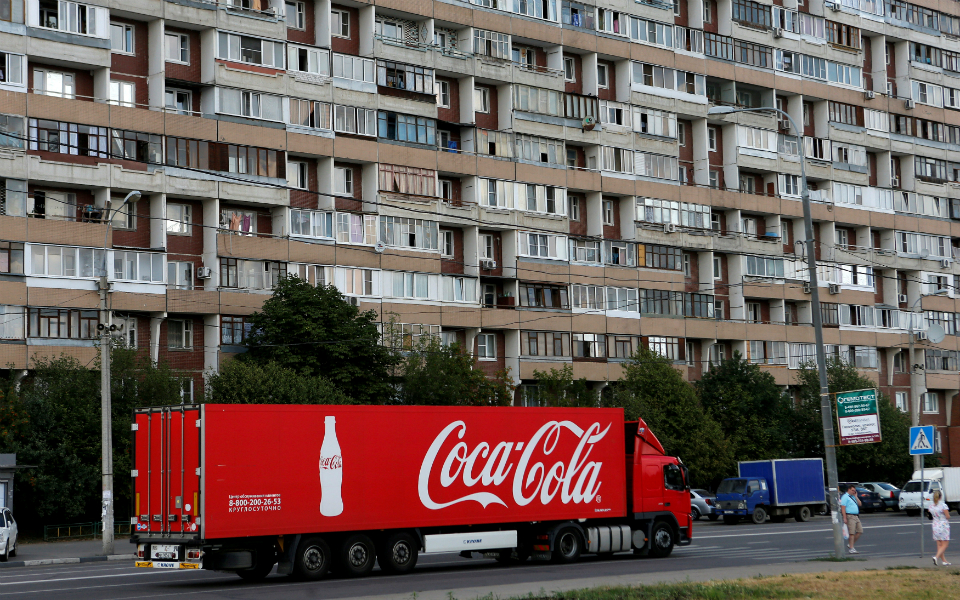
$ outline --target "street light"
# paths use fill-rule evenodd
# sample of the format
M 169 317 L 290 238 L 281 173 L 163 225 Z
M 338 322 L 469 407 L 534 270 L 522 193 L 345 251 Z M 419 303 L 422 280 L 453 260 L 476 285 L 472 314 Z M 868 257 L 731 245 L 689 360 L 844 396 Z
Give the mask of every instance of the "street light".
M 820 307 L 815 250 L 815 243 L 805 168 L 805 158 L 802 146 L 800 152 L 801 179 L 800 188 L 804 219 L 806 253 L 809 283 L 812 305 L 812 320 L 815 333 L 816 353 L 820 386 L 821 414 L 829 491 L 835 550 L 834 555 L 839 558 L 845 554 L 838 505 L 838 480 L 835 442 L 832 415 L 832 404 L 829 391 Z M 786 112 L 774 107 L 740 108 L 729 106 L 714 106 L 709 109 L 708 116 L 745 112 L 774 112 L 786 118 L 796 134 L 799 143 L 802 139 L 802 133 L 793 118 Z
M 112 327 L 107 325 L 109 318 L 107 296 L 110 289 L 107 274 L 107 243 L 112 224 L 113 215 L 129 203 L 138 200 L 141 196 L 141 191 L 130 191 L 119 206 L 111 210 L 109 205 L 105 208 L 107 226 L 104 237 L 102 268 L 98 285 L 100 300 L 100 322 L 99 327 L 101 340 L 101 414 L 102 474 L 102 515 L 103 529 L 102 534 L 103 554 L 107 556 L 114 554 L 114 513 L 113 480 L 112 425 L 111 377 L 111 343 Z

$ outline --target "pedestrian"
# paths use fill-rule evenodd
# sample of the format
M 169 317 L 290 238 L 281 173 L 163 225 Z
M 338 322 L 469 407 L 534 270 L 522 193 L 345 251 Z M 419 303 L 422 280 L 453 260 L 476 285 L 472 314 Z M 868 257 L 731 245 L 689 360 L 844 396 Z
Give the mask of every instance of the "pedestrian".
M 934 564 L 948 566 L 952 563 L 946 562 L 944 554 L 949 544 L 950 537 L 949 510 L 948 506 L 942 501 L 942 494 L 940 490 L 933 491 L 933 505 L 928 509 L 933 521 L 932 526 L 933 538 L 937 545 L 937 551 L 933 559 Z
M 855 541 L 862 535 L 863 531 L 862 525 L 859 518 L 860 506 L 860 502 L 856 494 L 856 488 L 853 484 L 848 487 L 847 493 L 842 495 L 840 501 L 840 508 L 844 521 L 848 528 L 849 533 L 848 544 L 848 551 L 852 554 L 857 554 L 858 552 L 855 548 Z

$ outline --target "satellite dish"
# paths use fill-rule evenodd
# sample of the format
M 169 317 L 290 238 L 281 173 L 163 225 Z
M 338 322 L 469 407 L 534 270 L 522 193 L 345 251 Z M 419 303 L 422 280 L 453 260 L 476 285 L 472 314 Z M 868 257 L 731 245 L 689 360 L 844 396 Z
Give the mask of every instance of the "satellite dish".
M 924 248 L 920 250 L 920 257 L 924 259 L 926 259 L 930 254 L 930 253 L 929 249 L 925 248 Z
M 378 253 L 383 253 L 386 247 L 384 243 L 382 242 L 378 242 L 375 246 L 375 251 Z
M 930 324 L 927 329 L 927 337 L 928 341 L 935 344 L 942 342 L 945 337 L 945 331 L 941 325 L 935 324 Z
M 585 116 L 582 122 L 582 129 L 585 131 L 589 131 L 593 130 L 596 126 L 596 119 L 592 116 Z

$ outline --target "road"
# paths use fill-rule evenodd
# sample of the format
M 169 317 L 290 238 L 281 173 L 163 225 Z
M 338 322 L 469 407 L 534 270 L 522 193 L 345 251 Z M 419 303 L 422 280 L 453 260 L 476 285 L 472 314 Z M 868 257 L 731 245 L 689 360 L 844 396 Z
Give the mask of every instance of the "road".
M 696 569 L 728 569 L 730 573 L 742 568 L 802 562 L 828 555 L 832 550 L 832 533 L 828 518 L 816 517 L 809 522 L 755 525 L 744 523 L 732 527 L 703 519 L 695 524 L 694 545 L 676 549 L 669 559 L 638 559 L 626 553 L 602 560 L 591 556 L 569 566 L 535 562 L 506 568 L 491 560 L 464 559 L 455 554 L 422 556 L 414 574 L 389 577 L 376 571 L 372 576 L 360 579 L 331 578 L 320 582 L 298 582 L 274 574 L 261 584 L 249 584 L 228 573 L 137 569 L 128 564 L 102 562 L 42 567 L 27 567 L 0 571 L 0 597 L 9 600 L 30 600 L 42 598 L 66 598 L 78 600 L 169 598 L 205 600 L 220 599 L 253 600 L 276 598 L 293 599 L 310 598 L 341 599 L 391 595 L 409 596 L 440 590 L 483 589 L 504 585 L 548 590 L 559 581 L 593 579 L 600 583 L 625 575 L 651 574 Z M 919 555 L 919 518 L 908 518 L 902 513 L 884 513 L 862 517 L 866 532 L 858 546 L 862 558 L 906 558 Z M 927 553 L 932 548 L 929 527 L 925 527 Z

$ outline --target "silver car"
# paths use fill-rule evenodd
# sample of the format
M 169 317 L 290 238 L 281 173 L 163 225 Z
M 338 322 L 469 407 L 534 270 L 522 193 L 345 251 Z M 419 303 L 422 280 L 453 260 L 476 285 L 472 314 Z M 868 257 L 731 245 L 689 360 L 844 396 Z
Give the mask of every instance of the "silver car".
M 691 512 L 694 520 L 699 520 L 702 516 L 706 516 L 712 521 L 718 520 L 719 515 L 714 513 L 715 499 L 715 495 L 703 489 L 695 489 L 690 491 L 691 503 Z
M 5 562 L 11 557 L 15 557 L 17 546 L 18 528 L 10 510 L 6 508 L 0 507 L 0 562 Z

